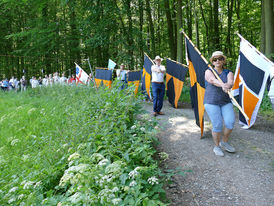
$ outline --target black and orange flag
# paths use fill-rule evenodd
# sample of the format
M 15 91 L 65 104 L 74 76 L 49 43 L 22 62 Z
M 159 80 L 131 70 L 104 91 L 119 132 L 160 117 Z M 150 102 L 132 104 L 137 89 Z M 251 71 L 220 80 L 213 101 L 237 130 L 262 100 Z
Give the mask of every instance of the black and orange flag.
M 147 93 L 150 98 L 150 90 L 151 74 L 151 67 L 154 63 L 153 62 L 148 56 L 146 53 L 144 56 L 144 62 L 142 76 L 142 89 L 143 93 Z
M 137 94 L 141 78 L 142 73 L 140 72 L 142 71 L 130 71 L 127 73 L 128 79 L 128 85 L 133 84 L 135 85 L 135 95 Z
M 203 136 L 204 124 L 204 105 L 203 103 L 205 91 L 205 72 L 209 67 L 210 66 L 206 63 L 198 49 L 196 48 L 186 35 L 187 34 L 184 34 L 185 36 L 187 61 L 189 70 L 191 87 L 190 90 L 191 99 L 192 107 L 194 110 L 195 115 L 196 123 L 201 129 L 201 137 Z
M 112 71 L 107 69 L 96 69 L 95 78 L 95 82 L 97 87 L 98 87 L 102 84 L 110 88 L 112 83 Z
M 187 66 L 169 59 L 167 59 L 166 64 L 166 83 L 168 100 L 173 107 L 177 108 L 178 106 L 178 101 L 181 95 L 182 89 L 183 89 L 183 85 L 185 80 L 185 76 L 188 70 L 187 71 Z

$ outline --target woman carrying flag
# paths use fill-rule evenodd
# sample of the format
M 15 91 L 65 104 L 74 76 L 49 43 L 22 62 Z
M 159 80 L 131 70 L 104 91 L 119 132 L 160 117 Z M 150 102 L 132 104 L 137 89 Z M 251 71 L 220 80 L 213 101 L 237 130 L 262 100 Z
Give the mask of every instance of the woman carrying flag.
M 206 86 L 204 100 L 204 106 L 213 126 L 212 130 L 212 134 L 215 145 L 213 152 L 218 156 L 225 156 L 221 148 L 229 152 L 235 152 L 235 150 L 232 146 L 228 144 L 228 140 L 234 126 L 235 116 L 232 103 L 228 94 L 227 93 L 233 86 L 234 75 L 231 71 L 223 68 L 223 67 L 226 62 L 226 56 L 220 51 L 215 51 L 210 59 L 211 62 L 214 66 L 215 71 L 219 76 L 223 82 L 219 81 L 214 75 L 211 69 L 206 70 L 205 74 Z M 223 131 L 223 139 L 224 140 L 220 141 L 221 134 Z M 223 128 L 223 121 L 225 126 L 223 130 Z

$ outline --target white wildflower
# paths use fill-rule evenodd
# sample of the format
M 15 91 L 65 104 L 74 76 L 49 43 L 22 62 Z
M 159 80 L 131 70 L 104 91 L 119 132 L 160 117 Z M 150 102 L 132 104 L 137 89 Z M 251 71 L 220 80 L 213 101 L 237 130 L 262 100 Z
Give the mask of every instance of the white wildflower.
M 132 181 L 129 185 L 131 187 L 133 187 L 137 185 L 136 181 Z
M 112 192 L 118 192 L 119 190 L 119 188 L 118 187 L 114 187 L 112 190 Z
M 18 139 L 14 139 L 13 141 L 12 139 L 11 146 L 13 146 L 15 145 L 19 142 L 21 141 Z
M 65 172 L 65 173 L 76 172 L 81 172 L 81 173 L 85 171 L 89 168 L 89 165 L 87 164 L 78 164 L 80 165 L 69 167 Z
M 76 152 L 72 154 L 71 154 L 68 159 L 68 161 L 73 161 L 71 160 L 79 159 L 80 155 L 80 154 Z
M 46 199 L 43 199 L 41 203 L 42 205 L 46 203 L 47 203 L 48 199 L 49 198 L 44 198 Z
M 158 154 L 161 156 L 160 157 L 163 161 L 167 160 L 169 156 L 167 153 L 163 152 L 162 152 Z
M 122 201 L 121 198 L 116 198 L 112 200 L 113 205 L 117 205 Z
M 31 108 L 28 112 L 29 116 L 33 111 L 36 111 L 36 108 Z
M 27 161 L 25 160 L 29 159 L 30 156 L 28 155 L 23 155 L 21 159 L 24 161 Z
M 67 143 L 65 144 L 63 144 L 62 147 L 64 149 L 69 146 L 68 145 Z
M 34 188 L 36 188 L 40 186 L 42 182 L 41 181 L 37 182 L 34 186 Z
M 105 182 L 111 182 L 113 178 L 112 175 L 106 175 L 102 177 L 100 181 L 99 182 L 101 187 L 104 183 Z
M 58 202 L 57 206 L 62 206 L 62 202 Z
M 152 178 L 151 176 L 148 180 L 148 183 L 152 185 L 156 184 L 160 184 L 158 182 L 158 180 L 154 175 Z
M 99 153 L 94 153 L 93 155 L 92 153 L 91 159 L 97 163 L 102 160 L 105 159 L 103 155 Z
M 20 200 L 24 198 L 24 194 L 20 194 L 18 197 L 19 201 Z
M 136 129 L 136 125 L 134 125 L 131 127 L 131 131 L 132 130 Z
M 104 166 L 108 164 L 109 162 L 109 160 L 108 159 L 104 159 L 102 160 L 97 164 L 100 166 Z
M 140 128 L 141 131 L 145 132 L 145 128 L 143 127 Z
M 78 150 L 84 149 L 86 146 L 86 144 L 82 143 L 78 145 L 80 146 L 77 147 Z
M 133 134 L 133 138 L 134 137 L 138 134 Z
M 132 171 L 129 173 L 129 179 L 133 178 L 131 179 L 133 179 L 140 174 L 139 173 L 138 170 L 142 167 L 137 166 L 139 167 L 137 167 Z
M 72 201 L 70 202 L 75 204 L 78 203 L 82 200 L 81 193 L 80 192 L 76 192 L 76 193 L 68 198 L 69 201 Z
M 12 198 L 8 200 L 9 205 L 10 204 L 16 201 L 16 198 Z
M 33 181 L 29 181 L 25 183 L 23 189 L 28 189 L 35 183 Z
M 21 202 L 19 206 L 25 206 L 26 205 L 25 202 Z
M 73 175 L 71 174 L 70 174 L 66 173 L 68 174 L 64 174 L 61 179 L 59 183 L 59 186 L 64 186 L 69 182 L 72 177 L 73 179 Z
M 77 174 L 73 176 L 73 177 L 70 181 L 71 184 L 74 185 L 78 184 L 82 177 L 83 176 L 79 173 L 77 173 Z
M 20 185 L 26 185 L 24 184 L 28 181 L 25 180 L 23 181 L 22 181 Z
M 9 192 L 10 193 L 15 192 L 18 188 L 19 187 L 14 187 L 10 189 Z
M 138 171 L 134 170 L 130 172 L 129 175 L 129 179 L 134 179 L 137 175 L 138 177 L 139 172 L 138 174 Z

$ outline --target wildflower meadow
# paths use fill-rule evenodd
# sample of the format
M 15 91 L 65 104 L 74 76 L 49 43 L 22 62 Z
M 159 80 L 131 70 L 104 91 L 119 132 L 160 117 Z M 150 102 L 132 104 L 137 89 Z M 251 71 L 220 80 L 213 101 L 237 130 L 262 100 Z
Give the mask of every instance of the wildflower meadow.
M 102 88 L 96 89 L 88 87 L 59 86 L 44 88 L 39 88 L 20 93 L 1 93 L 0 104 L 0 205 L 105 205 L 165 205 L 162 174 L 158 166 L 158 162 L 153 157 L 157 153 L 153 146 L 155 132 L 154 128 L 156 123 L 146 114 L 141 110 L 140 103 L 141 99 L 134 96 L 132 88 L 121 91 L 115 85 L 112 89 Z

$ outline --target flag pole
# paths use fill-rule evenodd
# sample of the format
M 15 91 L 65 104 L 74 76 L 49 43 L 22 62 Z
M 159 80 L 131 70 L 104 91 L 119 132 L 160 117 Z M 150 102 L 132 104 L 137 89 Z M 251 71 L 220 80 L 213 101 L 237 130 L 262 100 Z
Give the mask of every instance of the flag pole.
M 205 62 L 211 70 L 217 79 L 223 84 L 223 82 L 219 76 L 211 66 L 205 58 L 195 46 L 193 43 L 185 33 L 182 29 L 181 33 L 185 34 L 184 35 L 189 41 L 195 49 L 200 55 L 201 57 Z M 238 103 L 230 91 L 227 92 L 229 96 L 232 100 L 235 105 L 240 111 L 247 120 L 249 120 L 249 118 Z
M 154 65 L 155 65 L 154 61 L 148 56 L 146 52 L 143 53 L 149 58 L 149 59 L 153 64 Z
M 166 58 L 173 62 L 177 64 L 179 64 L 184 67 L 187 68 L 188 68 L 188 66 L 176 61 L 169 58 Z
M 245 41 L 249 43 L 247 44 L 252 48 L 260 55 L 267 61 L 271 63 L 273 65 L 274 65 L 272 61 L 270 60 L 262 53 L 256 48 L 251 44 L 242 36 L 237 32 L 236 33 L 239 37 L 240 39 Z
M 96 89 L 97 92 L 97 87 L 95 82 L 95 78 L 94 78 L 91 65 L 89 60 L 89 56 L 87 60 L 90 68 L 90 69 L 93 81 L 94 85 Z

